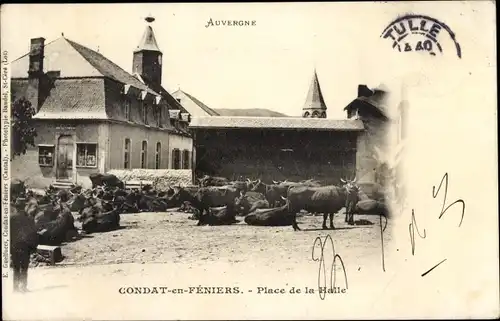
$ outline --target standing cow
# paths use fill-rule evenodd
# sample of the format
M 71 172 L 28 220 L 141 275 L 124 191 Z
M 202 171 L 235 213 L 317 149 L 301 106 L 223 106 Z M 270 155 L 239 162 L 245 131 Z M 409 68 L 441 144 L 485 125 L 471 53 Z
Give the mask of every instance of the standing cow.
M 330 228 L 334 230 L 333 219 L 334 214 L 344 207 L 346 207 L 346 211 L 350 210 L 357 201 L 357 190 L 355 186 L 351 184 L 344 184 L 342 187 L 334 186 L 315 187 L 299 186 L 293 186 L 288 189 L 288 211 L 293 219 L 292 225 L 295 231 L 300 230 L 296 221 L 296 214 L 301 210 L 306 210 L 310 212 L 323 213 L 323 221 L 322 228 L 327 230 L 326 221 L 329 214 L 330 218 Z
M 28 271 L 31 253 L 36 251 L 38 244 L 38 235 L 34 220 L 30 217 L 21 209 L 11 205 L 10 210 L 10 237 L 11 239 L 10 248 L 12 263 L 14 271 L 14 291 L 27 292 Z

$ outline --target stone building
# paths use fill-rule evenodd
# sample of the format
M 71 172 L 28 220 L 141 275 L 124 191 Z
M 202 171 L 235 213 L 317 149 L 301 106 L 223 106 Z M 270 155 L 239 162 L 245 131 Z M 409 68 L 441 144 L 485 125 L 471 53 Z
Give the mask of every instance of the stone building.
M 195 138 L 196 176 L 207 174 L 219 175 L 234 179 L 239 177 L 260 178 L 269 182 L 273 180 L 297 180 L 315 178 L 329 184 L 339 184 L 341 178 L 353 178 L 365 173 L 365 165 L 371 166 L 364 154 L 372 152 L 367 146 L 371 144 L 371 134 L 382 135 L 382 131 L 377 133 L 377 124 L 382 124 L 378 114 L 370 113 L 371 107 L 360 106 L 358 103 L 348 106 L 348 119 L 326 119 L 327 109 L 316 72 L 315 71 L 307 94 L 301 117 L 233 117 L 209 116 L 193 117 L 190 126 Z M 354 107 L 367 117 L 352 117 Z M 366 179 L 375 180 L 374 176 Z
M 46 44 L 44 38 L 31 39 L 29 53 L 12 62 L 12 90 L 14 99 L 27 98 L 36 110 L 34 117 L 37 134 L 34 147 L 29 148 L 26 155 L 15 158 L 12 164 L 12 176 L 25 180 L 32 186 L 40 187 L 57 182 L 64 184 L 71 182 L 82 184 L 88 183 L 88 174 L 118 169 L 146 168 L 150 169 L 191 168 L 193 141 L 188 129 L 189 113 L 162 86 L 162 53 L 159 48 L 151 25 L 148 25 L 138 46 L 132 54 L 132 73 L 127 72 L 98 52 L 68 39 L 63 36 Z M 147 17 L 146 22 L 152 23 L 155 18 Z

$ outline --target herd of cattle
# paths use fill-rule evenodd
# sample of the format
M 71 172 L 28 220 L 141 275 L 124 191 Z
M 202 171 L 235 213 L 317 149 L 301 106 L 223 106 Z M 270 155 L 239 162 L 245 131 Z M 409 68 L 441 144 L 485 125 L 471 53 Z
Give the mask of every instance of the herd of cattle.
M 346 207 L 345 223 L 353 225 L 353 214 L 379 214 L 388 215 L 381 187 L 376 185 L 366 186 L 358 185 L 355 180 L 342 180 L 340 186 L 322 186 L 320 182 L 313 180 L 294 182 L 283 181 L 267 184 L 259 180 L 230 181 L 226 178 L 206 176 L 198 180 L 199 186 L 171 187 L 164 191 L 155 190 L 150 184 L 137 188 L 127 188 L 125 184 L 115 176 L 110 174 L 93 174 L 89 176 L 93 187 L 84 191 L 80 185 L 70 189 L 57 189 L 51 186 L 42 193 L 37 193 L 27 188 L 22 181 L 12 181 L 11 186 L 10 226 L 11 234 L 11 250 L 15 272 L 21 287 L 29 258 L 26 254 L 34 251 L 39 244 L 58 245 L 79 235 L 73 214 L 78 213 L 77 220 L 81 222 L 81 229 L 87 233 L 104 232 L 120 227 L 120 215 L 126 213 L 149 212 L 163 212 L 171 208 L 179 208 L 179 211 L 192 212 L 190 219 L 198 220 L 198 225 L 228 225 L 238 222 L 235 216 L 243 216 L 247 225 L 270 226 L 291 226 L 296 230 L 300 230 L 297 224 L 296 216 L 301 210 L 323 214 L 323 228 L 327 230 L 326 219 L 330 216 L 330 228 L 334 229 L 333 215 Z

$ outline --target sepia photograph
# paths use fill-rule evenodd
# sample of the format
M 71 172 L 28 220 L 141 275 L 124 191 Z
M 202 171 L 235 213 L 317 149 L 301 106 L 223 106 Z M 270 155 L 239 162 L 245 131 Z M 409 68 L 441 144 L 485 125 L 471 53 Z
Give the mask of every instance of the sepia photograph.
M 274 319 L 499 318 L 496 84 L 495 8 L 492 2 L 379 3 L 366 1 L 321 3 L 11 4 L 1 6 L 2 136 L 2 311 L 3 320 L 142 319 Z

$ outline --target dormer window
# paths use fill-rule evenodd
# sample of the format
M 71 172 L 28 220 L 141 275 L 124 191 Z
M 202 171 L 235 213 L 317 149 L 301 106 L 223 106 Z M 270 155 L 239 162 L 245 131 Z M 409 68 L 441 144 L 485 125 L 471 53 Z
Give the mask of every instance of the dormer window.
M 125 118 L 127 121 L 131 121 L 131 113 L 130 108 L 131 104 L 129 99 L 127 98 L 125 98 L 124 101 L 124 110 Z
M 157 127 L 161 127 L 162 121 L 162 108 L 161 106 L 157 106 L 157 120 L 156 118 L 157 123 Z
M 145 124 L 147 125 L 148 124 L 147 113 L 147 105 L 143 100 L 141 104 L 142 110 L 142 119 L 144 123 Z

